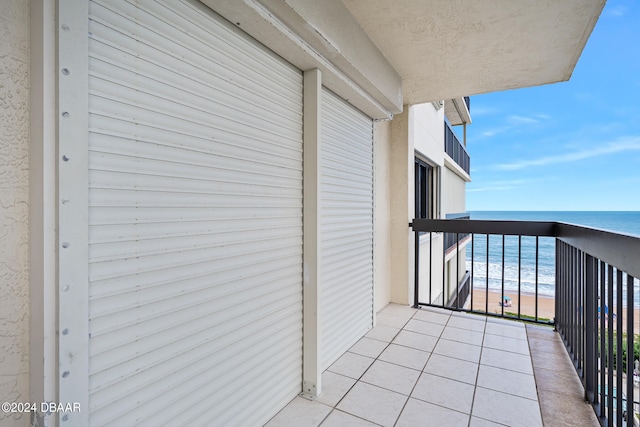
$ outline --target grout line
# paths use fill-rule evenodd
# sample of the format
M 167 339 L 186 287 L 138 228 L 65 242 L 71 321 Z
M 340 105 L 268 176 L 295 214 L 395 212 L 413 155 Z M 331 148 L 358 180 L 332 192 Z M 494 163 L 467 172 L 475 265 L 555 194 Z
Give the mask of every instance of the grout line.
M 394 423 L 394 426 L 396 426 L 405 409 L 407 404 L 411 398 L 417 384 L 420 380 L 429 361 L 434 353 L 431 351 L 428 356 L 426 361 L 415 382 L 414 385 L 408 395 L 404 405 L 398 414 Z M 436 342 L 434 345 L 433 349 L 434 351 L 436 347 L 444 330 L 444 328 L 443 328 L 439 336 L 434 338 L 437 338 Z M 447 321 L 447 324 L 450 318 L 450 314 L 449 316 L 448 314 L 449 318 Z M 414 314 L 415 317 L 415 315 L 418 311 L 417 310 Z M 446 322 L 444 326 L 446 327 Z M 428 402 L 426 403 L 430 403 L 432 402 Z M 415 319 L 418 320 L 420 319 Z
M 482 333 L 483 333 L 483 338 L 481 347 L 480 354 L 478 361 L 478 368 L 476 372 L 476 377 L 474 385 L 474 389 L 471 406 L 470 410 L 468 427 L 470 427 L 472 416 L 473 418 L 473 411 L 475 403 L 476 394 L 478 387 L 477 380 L 478 382 L 479 373 L 479 369 L 481 364 L 483 349 L 484 351 L 484 340 L 486 336 L 486 324 L 485 322 L 485 327 Z

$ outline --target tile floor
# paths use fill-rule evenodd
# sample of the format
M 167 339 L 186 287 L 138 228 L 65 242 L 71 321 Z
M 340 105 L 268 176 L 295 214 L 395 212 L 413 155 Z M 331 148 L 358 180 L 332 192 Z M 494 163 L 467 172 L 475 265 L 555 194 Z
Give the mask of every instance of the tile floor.
M 580 397 L 580 384 L 558 337 L 550 328 L 528 327 L 519 322 L 430 308 L 415 309 L 398 305 L 389 305 L 377 315 L 377 325 L 322 374 L 322 394 L 315 402 L 297 397 L 268 423 L 267 427 L 284 426 L 496 426 L 502 425 L 535 427 L 545 425 L 558 425 L 556 421 L 574 420 L 581 415 L 581 425 L 599 425 L 592 410 Z M 551 371 L 547 371 L 544 361 L 547 356 L 559 360 L 562 380 L 572 379 L 573 393 L 558 390 Z M 571 400 L 564 405 L 560 404 L 563 395 L 569 395 Z M 543 389 L 535 382 L 539 374 L 543 377 Z M 539 349 L 530 348 L 530 342 L 539 342 Z M 565 407 L 580 414 L 567 413 Z

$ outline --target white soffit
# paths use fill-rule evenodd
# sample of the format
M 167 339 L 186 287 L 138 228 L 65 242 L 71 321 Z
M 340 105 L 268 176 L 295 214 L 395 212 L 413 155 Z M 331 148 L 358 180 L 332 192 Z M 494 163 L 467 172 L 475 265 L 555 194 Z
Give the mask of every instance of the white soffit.
M 402 77 L 404 104 L 412 104 L 509 89 L 539 85 L 568 80 L 604 6 L 605 0 L 384 0 L 343 0 L 346 6 L 365 31 Z
M 449 122 L 452 126 L 456 126 L 466 124 L 470 124 L 472 123 L 470 112 L 466 104 L 464 97 L 460 97 L 449 100 L 445 100 L 444 103 L 445 114 Z

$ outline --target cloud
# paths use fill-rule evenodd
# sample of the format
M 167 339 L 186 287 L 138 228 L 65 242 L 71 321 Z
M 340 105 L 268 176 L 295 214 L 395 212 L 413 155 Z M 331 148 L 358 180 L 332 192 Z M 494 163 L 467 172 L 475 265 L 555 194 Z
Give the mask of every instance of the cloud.
M 540 113 L 529 117 L 517 115 L 510 115 L 505 120 L 505 125 L 486 130 L 480 133 L 479 137 L 484 138 L 488 138 L 511 131 L 515 128 L 530 125 L 535 125 L 540 123 L 540 122 L 551 118 L 552 117 L 544 113 Z
M 515 115 L 512 115 L 507 118 L 507 121 L 511 124 L 515 126 L 520 125 L 536 124 L 540 122 L 540 120 L 532 117 L 527 117 Z
M 473 106 L 471 112 L 472 116 L 480 116 L 493 115 L 501 113 L 502 112 L 498 109 L 493 107 L 483 107 Z
M 543 166 L 551 164 L 568 163 L 603 155 L 611 154 L 630 151 L 640 151 L 640 137 L 634 137 L 630 138 L 621 138 L 613 142 L 610 142 L 605 145 L 552 156 L 548 156 L 531 160 L 525 160 L 509 163 L 496 165 L 494 168 L 499 170 L 508 171 L 518 170 L 534 166 Z
M 491 137 L 496 135 L 499 134 L 507 132 L 513 128 L 510 126 L 502 126 L 504 127 L 500 127 L 487 130 L 482 132 L 481 135 L 483 137 Z
M 627 13 L 627 8 L 623 6 L 618 6 L 608 9 L 607 12 L 608 14 L 614 16 L 623 16 Z

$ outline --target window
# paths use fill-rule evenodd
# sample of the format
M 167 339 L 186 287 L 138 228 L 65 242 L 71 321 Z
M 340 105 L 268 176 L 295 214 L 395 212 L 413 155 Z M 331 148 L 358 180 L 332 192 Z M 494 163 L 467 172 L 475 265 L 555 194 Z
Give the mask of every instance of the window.
M 435 168 L 417 158 L 415 160 L 415 218 L 422 218 L 431 219 L 435 218 L 436 198 L 435 199 L 434 182 Z

